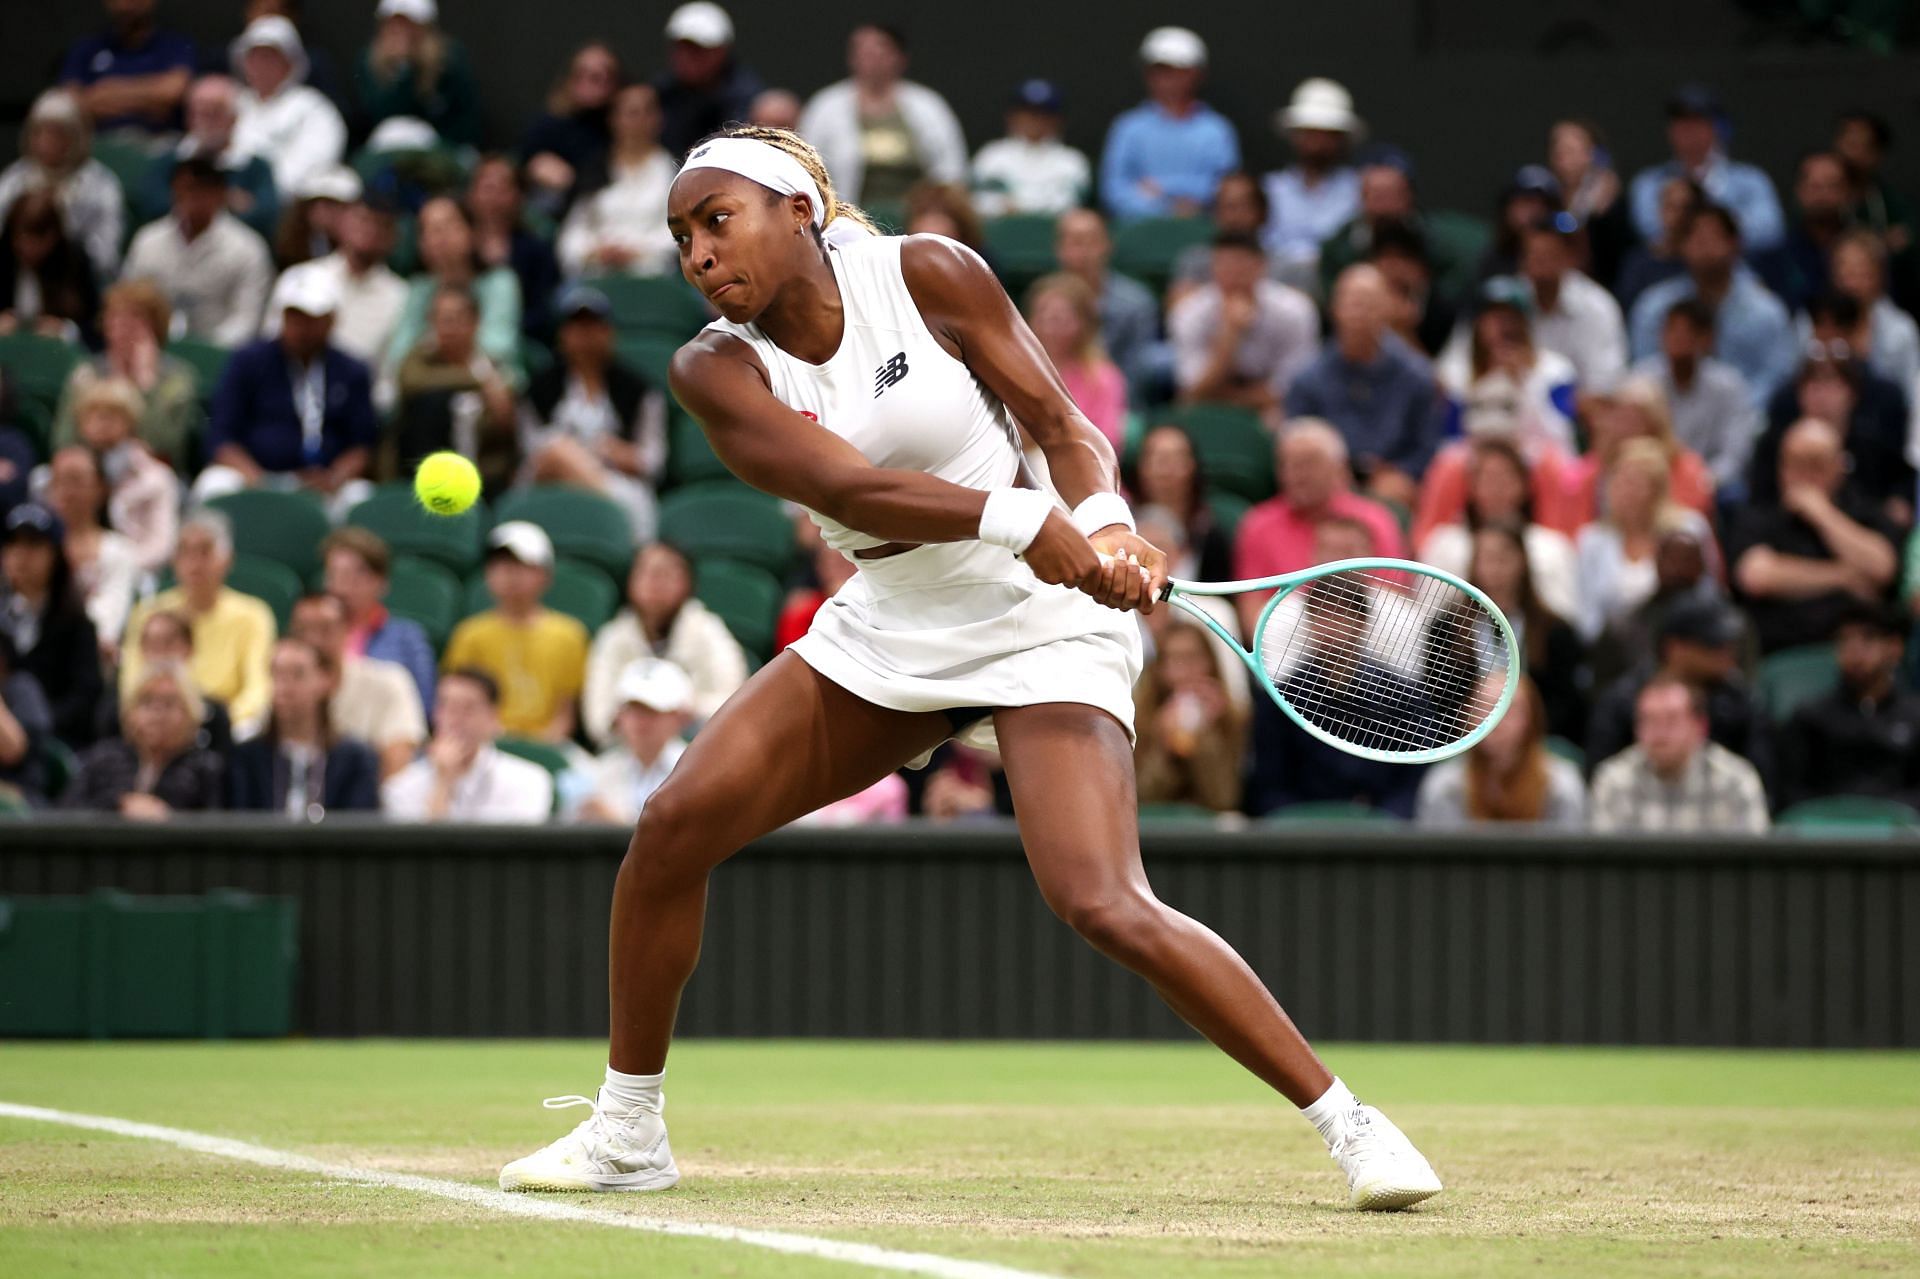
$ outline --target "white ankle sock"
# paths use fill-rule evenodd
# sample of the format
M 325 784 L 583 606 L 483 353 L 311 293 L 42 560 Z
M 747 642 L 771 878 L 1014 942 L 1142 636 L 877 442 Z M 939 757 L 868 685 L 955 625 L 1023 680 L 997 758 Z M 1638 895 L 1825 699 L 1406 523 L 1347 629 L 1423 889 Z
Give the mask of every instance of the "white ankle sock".
M 1337 1076 L 1323 1095 L 1300 1112 L 1311 1122 L 1331 1148 L 1335 1136 L 1348 1113 L 1358 1104 L 1357 1098 Z
M 627 1074 L 608 1066 L 600 1096 L 601 1109 L 618 1113 L 626 1113 L 636 1109 L 643 1109 L 657 1114 L 662 1111 L 664 1103 L 662 1090 L 664 1072 L 651 1075 Z

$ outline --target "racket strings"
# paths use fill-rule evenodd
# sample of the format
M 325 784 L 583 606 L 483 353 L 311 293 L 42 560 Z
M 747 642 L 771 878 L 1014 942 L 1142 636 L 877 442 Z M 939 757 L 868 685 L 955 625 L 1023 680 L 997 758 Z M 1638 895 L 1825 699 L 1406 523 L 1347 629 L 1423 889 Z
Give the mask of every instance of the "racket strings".
M 1342 742 L 1387 754 L 1414 754 L 1443 748 L 1466 739 L 1498 709 L 1508 676 L 1507 648 L 1499 622 L 1484 604 L 1452 584 L 1430 577 L 1358 568 L 1318 579 L 1283 598 L 1269 614 L 1258 641 L 1260 659 L 1275 687 L 1301 717 Z

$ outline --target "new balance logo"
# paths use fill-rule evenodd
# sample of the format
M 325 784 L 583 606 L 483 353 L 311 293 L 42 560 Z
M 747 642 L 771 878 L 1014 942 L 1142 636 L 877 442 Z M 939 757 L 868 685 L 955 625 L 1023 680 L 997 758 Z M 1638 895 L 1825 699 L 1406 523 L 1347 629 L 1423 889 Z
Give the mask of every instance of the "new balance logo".
M 909 369 L 904 351 L 895 355 L 876 371 L 874 397 L 878 398 L 884 391 L 904 379 Z

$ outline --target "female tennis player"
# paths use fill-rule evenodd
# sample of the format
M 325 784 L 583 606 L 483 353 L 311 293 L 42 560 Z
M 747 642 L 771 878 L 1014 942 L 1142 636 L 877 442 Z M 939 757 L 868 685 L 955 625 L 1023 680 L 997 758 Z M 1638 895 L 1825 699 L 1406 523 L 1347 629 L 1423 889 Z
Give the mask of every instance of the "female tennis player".
M 794 133 L 735 127 L 694 147 L 670 191 L 669 222 L 685 276 L 722 315 L 674 357 L 671 384 L 727 466 L 745 482 L 806 509 L 830 545 L 849 556 L 859 571 L 821 610 L 808 634 L 755 675 L 707 724 L 645 808 L 616 881 L 610 936 L 611 1061 L 597 1098 L 552 1098 L 548 1106 L 590 1105 L 594 1112 L 570 1134 L 501 1171 L 505 1190 L 662 1190 L 678 1180 L 663 1121 L 662 1080 L 681 992 L 699 956 L 709 872 L 747 842 L 872 783 L 951 738 L 1000 750 L 1030 865 L 1047 904 L 1098 950 L 1145 978 L 1183 1019 L 1306 1113 L 1347 1175 L 1354 1208 L 1408 1207 L 1442 1189 L 1430 1166 L 1398 1129 L 1329 1073 L 1251 968 L 1214 933 L 1157 900 L 1145 876 L 1137 839 L 1131 691 L 1142 662 L 1133 610 L 1150 611 L 1166 578 L 1164 555 L 1135 535 L 1109 444 L 1073 404 L 1041 346 L 982 259 L 939 236 L 884 237 L 837 197 L 818 154 Z M 1024 469 L 1017 421 L 1039 446 L 1062 505 Z

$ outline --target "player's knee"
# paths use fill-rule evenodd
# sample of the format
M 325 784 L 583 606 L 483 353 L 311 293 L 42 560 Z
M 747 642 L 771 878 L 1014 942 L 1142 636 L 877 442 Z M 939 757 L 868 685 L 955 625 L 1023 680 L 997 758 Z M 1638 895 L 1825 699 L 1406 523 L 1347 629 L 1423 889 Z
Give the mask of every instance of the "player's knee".
M 644 879 L 670 878 L 684 872 L 706 870 L 702 834 L 713 826 L 702 814 L 702 804 L 670 779 L 649 797 L 639 816 L 623 867 Z
M 1069 889 L 1051 896 L 1049 901 L 1056 914 L 1093 947 L 1124 962 L 1126 958 L 1149 949 L 1161 926 L 1164 908 L 1149 894 L 1133 888 Z

